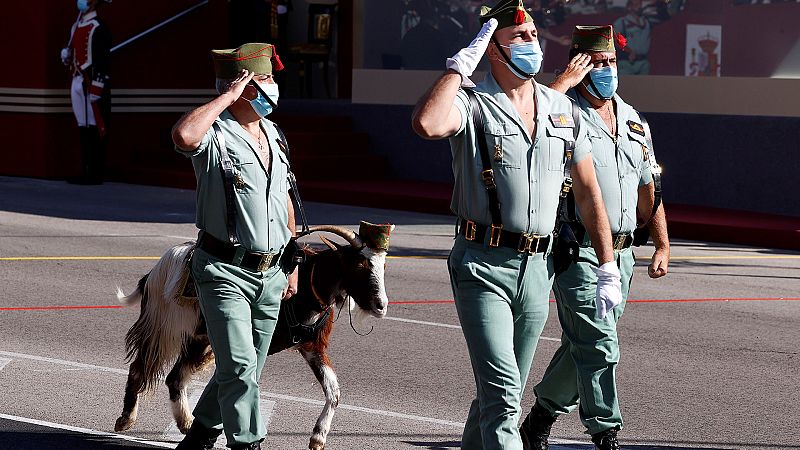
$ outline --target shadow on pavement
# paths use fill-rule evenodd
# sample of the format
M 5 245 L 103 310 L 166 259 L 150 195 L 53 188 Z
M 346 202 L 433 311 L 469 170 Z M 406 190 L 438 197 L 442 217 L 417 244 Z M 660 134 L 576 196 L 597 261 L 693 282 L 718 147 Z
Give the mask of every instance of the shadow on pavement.
M 195 219 L 195 191 L 188 190 L 110 183 L 92 186 L 74 185 L 61 181 L 41 180 L 24 178 L 0 177 L 0 211 L 82 220 L 176 223 L 193 223 Z

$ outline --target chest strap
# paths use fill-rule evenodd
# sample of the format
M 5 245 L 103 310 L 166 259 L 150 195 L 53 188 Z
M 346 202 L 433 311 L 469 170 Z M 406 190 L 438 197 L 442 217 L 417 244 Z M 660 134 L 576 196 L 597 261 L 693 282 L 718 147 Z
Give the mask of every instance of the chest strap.
M 236 234 L 236 208 L 234 190 L 235 179 L 236 175 L 226 147 L 226 141 L 223 133 L 216 120 L 212 125 L 219 147 L 220 168 L 222 176 L 225 193 L 226 207 L 226 224 L 229 243 L 235 245 L 239 243 Z
M 500 233 L 503 227 L 500 208 L 500 204 L 497 192 L 497 188 L 485 138 L 484 127 L 484 121 L 481 109 L 475 93 L 472 89 L 464 89 L 470 101 L 472 112 L 472 118 L 476 135 L 482 167 L 480 178 L 487 192 L 489 208 L 492 222 L 491 227 L 492 231 L 489 246 L 494 247 L 499 246 Z
M 653 144 L 651 132 L 648 122 L 642 114 L 639 115 L 645 134 L 647 163 L 649 163 L 654 183 L 654 202 L 650 217 L 640 226 L 645 226 L 653 219 L 662 200 L 662 193 L 661 168 L 657 163 L 653 148 Z
M 298 188 L 296 178 L 291 167 L 290 149 L 289 148 L 288 142 L 282 130 L 277 125 L 273 125 L 279 136 L 277 143 L 286 156 L 287 161 L 289 161 L 288 175 L 288 179 L 291 189 L 290 194 L 293 201 L 299 212 L 302 224 L 301 232 L 298 237 L 304 236 L 310 233 L 307 219 Z
M 573 141 L 567 143 L 565 147 L 564 162 L 564 170 L 563 179 L 559 196 L 559 201 L 557 209 L 556 223 L 554 229 L 555 233 L 559 233 L 561 227 L 561 223 L 575 221 L 574 212 L 575 207 L 574 196 L 572 190 L 573 180 L 571 176 L 572 161 L 574 157 L 574 153 L 579 135 L 580 115 L 579 106 L 570 98 L 574 126 L 573 129 Z

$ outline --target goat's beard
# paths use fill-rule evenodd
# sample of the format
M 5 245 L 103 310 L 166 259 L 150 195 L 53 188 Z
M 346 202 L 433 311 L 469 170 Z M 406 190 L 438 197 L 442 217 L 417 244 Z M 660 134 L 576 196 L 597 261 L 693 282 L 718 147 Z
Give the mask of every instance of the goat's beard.
M 364 320 L 372 316 L 371 311 L 365 310 L 358 306 L 354 299 L 349 298 L 348 304 L 350 314 L 353 319 L 354 324 L 361 328 L 364 324 Z

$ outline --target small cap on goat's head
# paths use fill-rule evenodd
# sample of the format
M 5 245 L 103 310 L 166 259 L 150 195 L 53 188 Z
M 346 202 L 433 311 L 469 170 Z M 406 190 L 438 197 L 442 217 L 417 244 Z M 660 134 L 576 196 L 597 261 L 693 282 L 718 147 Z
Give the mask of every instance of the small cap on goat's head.
M 370 248 L 376 250 L 388 251 L 391 231 L 395 228 L 395 224 L 374 224 L 364 221 L 360 221 L 359 235 L 363 242 Z

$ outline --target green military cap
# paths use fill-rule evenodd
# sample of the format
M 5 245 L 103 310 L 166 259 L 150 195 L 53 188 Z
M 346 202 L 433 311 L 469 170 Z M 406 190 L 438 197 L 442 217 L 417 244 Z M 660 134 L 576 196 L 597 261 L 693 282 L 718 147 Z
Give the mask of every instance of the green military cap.
M 581 26 L 579 25 L 574 28 L 572 39 L 572 48 L 580 51 L 601 52 L 614 51 L 614 35 L 612 25 L 596 26 Z M 621 47 L 624 47 L 621 42 Z
M 395 224 L 373 224 L 361 220 L 358 234 L 366 246 L 373 249 L 378 250 L 388 251 L 389 247 L 389 242 L 391 231 L 395 228 Z
M 212 56 L 214 63 L 216 77 L 222 79 L 236 79 L 244 68 L 258 75 L 271 74 L 275 71 L 279 71 L 284 68 L 276 52 L 274 45 L 263 43 L 247 43 L 235 49 L 212 50 Z
M 494 17 L 498 22 L 497 29 L 518 25 L 529 22 L 533 22 L 532 18 L 525 9 L 522 0 L 501 0 L 493 7 L 485 5 L 480 8 L 480 21 L 482 24 Z

